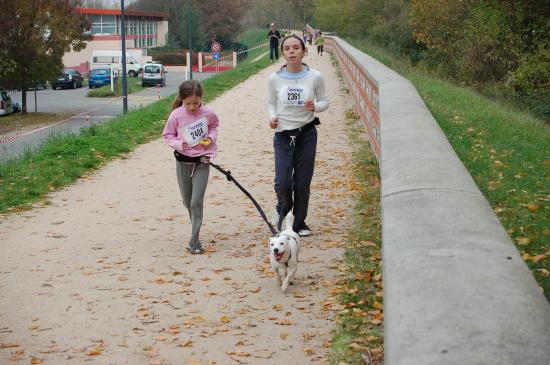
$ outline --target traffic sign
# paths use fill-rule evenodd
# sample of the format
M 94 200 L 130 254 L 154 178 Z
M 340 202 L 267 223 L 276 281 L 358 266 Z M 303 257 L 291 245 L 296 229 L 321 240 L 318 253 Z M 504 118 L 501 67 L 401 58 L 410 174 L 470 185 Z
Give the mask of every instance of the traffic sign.
M 215 61 L 218 61 L 220 58 L 220 54 L 218 52 L 214 52 L 212 55 L 212 59 Z
M 221 51 L 221 47 L 220 43 L 219 43 L 215 41 L 213 43 L 212 41 L 211 47 L 211 51 L 215 53 L 217 53 Z

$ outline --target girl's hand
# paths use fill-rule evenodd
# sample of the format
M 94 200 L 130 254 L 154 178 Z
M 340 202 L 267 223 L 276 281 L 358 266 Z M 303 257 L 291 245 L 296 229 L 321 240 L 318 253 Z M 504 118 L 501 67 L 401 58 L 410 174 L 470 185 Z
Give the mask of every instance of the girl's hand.
M 278 118 L 275 117 L 270 120 L 270 126 L 272 129 L 276 129 L 278 125 Z
M 315 110 L 314 101 L 310 99 L 307 99 L 304 104 L 305 108 L 311 112 L 314 112 Z
M 182 142 L 182 150 L 185 150 L 190 148 L 187 142 L 183 141 Z

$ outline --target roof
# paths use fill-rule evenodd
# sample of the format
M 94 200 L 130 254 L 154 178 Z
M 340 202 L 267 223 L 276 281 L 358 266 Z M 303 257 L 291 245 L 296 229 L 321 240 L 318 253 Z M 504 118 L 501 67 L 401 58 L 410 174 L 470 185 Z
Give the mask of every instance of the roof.
M 91 14 L 114 15 L 121 15 L 121 9 L 112 9 L 90 8 L 77 8 L 77 11 L 82 14 Z M 163 12 L 152 12 L 129 10 L 125 10 L 125 16 L 142 16 L 153 17 L 163 19 L 168 17 L 168 14 Z

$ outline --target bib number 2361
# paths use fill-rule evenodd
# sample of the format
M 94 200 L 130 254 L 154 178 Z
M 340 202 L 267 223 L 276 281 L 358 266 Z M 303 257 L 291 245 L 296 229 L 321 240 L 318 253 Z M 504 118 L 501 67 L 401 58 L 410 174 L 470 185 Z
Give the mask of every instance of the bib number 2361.
M 286 86 L 281 89 L 280 95 L 281 103 L 287 106 L 303 106 L 307 98 L 307 94 L 305 88 L 301 86 Z

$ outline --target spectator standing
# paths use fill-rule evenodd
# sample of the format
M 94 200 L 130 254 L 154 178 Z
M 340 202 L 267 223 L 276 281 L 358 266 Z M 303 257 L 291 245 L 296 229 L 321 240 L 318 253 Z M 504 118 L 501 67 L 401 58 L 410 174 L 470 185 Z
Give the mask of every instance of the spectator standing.
M 277 61 L 279 57 L 278 49 L 279 45 L 279 41 L 281 38 L 281 36 L 274 23 L 271 23 L 271 29 L 268 34 L 267 37 L 269 39 L 270 45 L 270 62 L 273 62 L 274 56 Z

